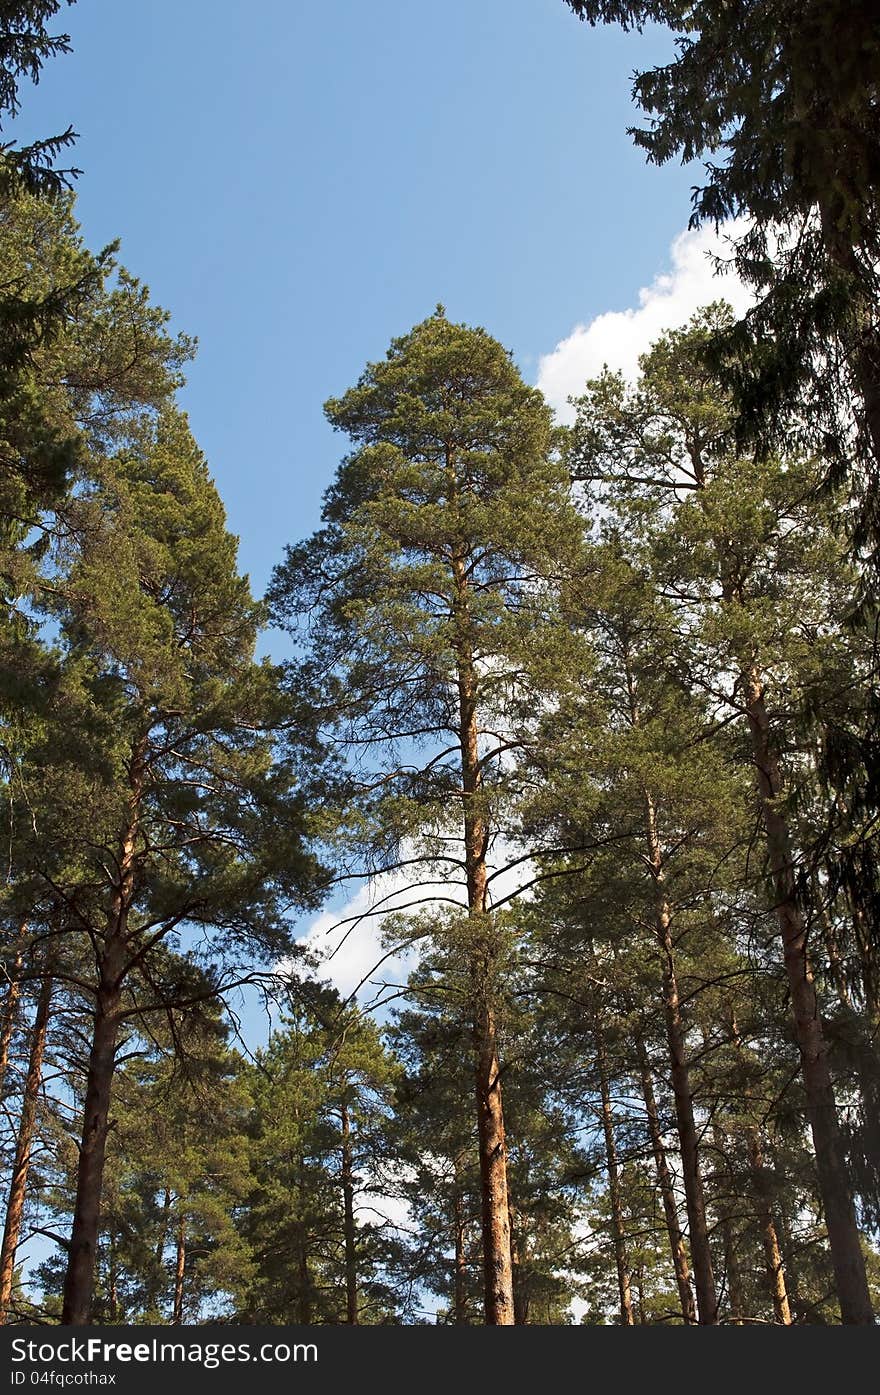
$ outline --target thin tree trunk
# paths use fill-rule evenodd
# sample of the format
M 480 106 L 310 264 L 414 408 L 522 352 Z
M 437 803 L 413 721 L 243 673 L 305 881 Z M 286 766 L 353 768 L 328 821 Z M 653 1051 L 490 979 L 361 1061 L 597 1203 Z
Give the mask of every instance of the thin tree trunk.
M 465 1241 L 466 1225 L 462 1193 L 456 1176 L 453 1210 L 454 1244 L 454 1274 L 453 1315 L 455 1325 L 468 1325 L 467 1272 L 466 1249 Z
M 697 1318 L 684 1239 L 679 1223 L 677 1203 L 661 1131 L 649 1060 L 643 1040 L 639 1037 L 638 1046 L 642 1091 L 645 1102 L 648 1127 L 663 1206 L 672 1259 L 683 1319 L 686 1324 L 695 1324 Z
M 720 1223 L 725 1264 L 725 1270 L 728 1301 L 730 1312 L 730 1320 L 733 1325 L 742 1325 L 746 1315 L 741 1273 L 735 1243 L 735 1239 L 730 1219 L 726 1215 L 721 1218 Z
M 628 1326 L 635 1325 L 621 1199 L 619 1172 L 609 1085 L 605 1039 L 601 1028 L 596 1021 L 595 1033 L 602 1112 L 602 1122 L 604 1135 L 612 1221 L 612 1226 L 620 1303 L 621 1323 Z
M 795 1025 L 820 1189 L 843 1323 L 869 1326 L 874 1320 L 841 1137 L 827 1051 L 808 952 L 805 923 L 797 900 L 793 853 L 787 820 L 779 805 L 784 785 L 778 758 L 772 743 L 763 687 L 754 666 L 743 674 L 756 780 L 763 815 L 774 898 Z
M 18 947 L 9 976 L 9 982 L 0 1029 L 0 1098 L 2 1098 L 5 1086 L 11 1043 L 17 1019 L 21 987 L 20 977 L 23 960 L 23 951 L 20 946 L 27 933 L 27 922 L 21 922 L 17 936 Z
M 358 1325 L 358 1297 L 353 1166 L 349 1112 L 344 1104 L 341 1109 L 342 1141 L 342 1163 L 341 1167 L 344 1207 L 344 1235 L 347 1324 Z
M 518 1240 L 515 1214 L 511 1205 L 509 1209 L 509 1224 L 511 1240 L 511 1258 L 513 1281 L 514 1309 L 514 1325 L 523 1325 L 527 1324 L 528 1310 L 528 1303 L 524 1290 L 521 1256 Z
M 111 1236 L 109 1251 L 108 1317 L 111 1324 L 117 1323 L 119 1314 L 118 1291 L 118 1275 L 116 1259 L 116 1247 Z
M 303 1325 L 311 1325 L 311 1281 L 309 1267 L 308 1235 L 306 1221 L 305 1192 L 305 1158 L 299 1154 L 298 1163 L 298 1180 L 297 1187 L 299 1199 L 299 1222 L 297 1226 L 297 1261 L 299 1284 L 299 1322 Z
M 162 1209 L 162 1218 L 160 1224 L 160 1236 L 157 1241 L 155 1255 L 157 1266 L 163 1264 L 165 1248 L 167 1242 L 169 1219 L 172 1200 L 172 1192 L 166 1187 L 164 1194 Z
M 5 1323 L 13 1288 L 16 1252 L 19 1244 L 42 1078 L 42 1071 L 53 987 L 51 974 L 47 973 L 41 985 L 32 1032 L 29 1061 L 15 1150 L 0 1259 L 0 1324 Z
M 452 565 L 455 588 L 454 615 L 456 625 L 457 674 L 466 874 L 471 935 L 470 968 L 473 1015 L 472 1023 L 481 1184 L 485 1311 L 487 1325 L 514 1325 L 514 1307 L 505 1129 L 498 1050 L 494 976 L 496 952 L 495 930 L 488 912 L 486 855 L 490 831 L 481 805 L 482 775 L 479 755 L 476 670 L 473 653 L 465 558 L 456 557 Z
M 184 1280 L 185 1280 L 187 1224 L 185 1214 L 181 1213 L 178 1223 L 176 1235 L 175 1285 L 173 1307 L 172 1325 L 179 1326 L 183 1324 Z
M 764 1160 L 758 1128 L 750 1127 L 747 1132 L 751 1167 L 760 1203 L 759 1220 L 767 1274 L 776 1322 L 783 1325 L 791 1325 L 792 1320 L 786 1285 L 782 1255 L 765 1182 Z
M 646 837 L 649 864 L 655 888 L 655 933 L 660 950 L 664 1013 L 671 1068 L 671 1080 L 674 1099 L 689 1227 L 689 1236 L 697 1299 L 698 1320 L 701 1325 L 713 1325 L 718 1323 L 718 1302 L 710 1249 L 704 1190 L 699 1155 L 699 1140 L 694 1112 L 684 1026 L 681 1011 L 671 927 L 671 910 L 665 893 L 663 860 L 652 797 L 646 789 L 644 796 Z

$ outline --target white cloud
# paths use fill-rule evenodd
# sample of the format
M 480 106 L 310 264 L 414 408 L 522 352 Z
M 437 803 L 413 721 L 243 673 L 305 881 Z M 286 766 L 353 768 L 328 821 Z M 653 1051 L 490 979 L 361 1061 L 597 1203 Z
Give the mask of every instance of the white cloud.
M 403 983 L 413 963 L 413 952 L 396 954 L 387 959 L 382 940 L 384 917 L 409 898 L 403 894 L 409 889 L 402 877 L 395 882 L 391 876 L 368 882 L 340 908 L 324 912 L 313 922 L 301 942 L 318 957 L 318 976 L 332 984 L 345 999 L 355 993 L 362 1006 L 369 1004 L 381 990 L 381 983 Z
M 605 364 L 632 380 L 637 376 L 639 357 L 664 331 L 684 325 L 698 308 L 720 298 L 729 301 L 738 314 L 749 307 L 753 295 L 733 273 L 716 274 L 712 255 L 725 255 L 728 249 L 725 239 L 742 231 L 742 223 L 732 223 L 718 236 L 709 227 L 681 233 L 674 239 L 670 251 L 671 270 L 658 274 L 651 285 L 638 291 L 639 307 L 603 312 L 588 323 L 580 323 L 551 352 L 540 357 L 537 384 L 562 421 L 571 422 L 574 416 L 567 398 L 582 393 L 586 380 L 599 374 Z
M 418 945 L 412 945 L 390 955 L 382 940 L 386 917 L 402 913 L 411 915 L 449 908 L 450 902 L 466 906 L 466 889 L 460 870 L 444 879 L 443 863 L 439 863 L 433 879 L 427 866 L 419 877 L 410 866 L 368 880 L 342 905 L 324 912 L 313 920 L 299 942 L 317 958 L 317 976 L 334 986 L 345 999 L 354 994 L 363 1008 L 382 1000 L 405 982 L 418 960 Z M 533 873 L 531 862 L 519 862 L 515 850 L 502 838 L 495 839 L 489 858 L 489 871 L 498 873 L 491 883 L 493 902 L 504 902 L 528 883 Z

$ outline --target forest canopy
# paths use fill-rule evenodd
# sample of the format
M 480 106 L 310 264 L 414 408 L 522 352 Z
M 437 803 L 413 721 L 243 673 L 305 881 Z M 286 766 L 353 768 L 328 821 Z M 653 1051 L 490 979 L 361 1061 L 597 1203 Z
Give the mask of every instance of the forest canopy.
M 704 160 L 693 220 L 745 219 L 731 255 L 755 302 L 741 318 L 720 297 L 653 341 L 633 379 L 607 368 L 581 384 L 566 426 L 490 330 L 455 320 L 438 304 L 323 409 L 344 444 L 315 530 L 291 537 L 263 598 L 253 593 L 216 484 L 179 398 L 195 348 L 111 248 L 88 249 L 62 157 L 74 132 L 0 149 L 0 769 L 5 876 L 0 898 L 0 1145 L 5 1189 L 0 1322 L 9 1324 L 872 1325 L 880 1294 L 880 718 L 877 639 L 878 509 L 877 36 L 865 6 L 565 2 L 589 23 L 666 24 L 679 38 L 672 62 L 636 76 L 634 94 L 648 121 L 634 136 L 651 161 Z M 46 61 L 69 50 L 56 3 L 0 4 L 0 119 L 14 118 Z M 382 929 L 369 995 L 332 986 L 316 961 L 307 918 L 338 911 L 346 938 Z M 261 1007 L 270 1028 L 258 1043 L 245 1022 Z

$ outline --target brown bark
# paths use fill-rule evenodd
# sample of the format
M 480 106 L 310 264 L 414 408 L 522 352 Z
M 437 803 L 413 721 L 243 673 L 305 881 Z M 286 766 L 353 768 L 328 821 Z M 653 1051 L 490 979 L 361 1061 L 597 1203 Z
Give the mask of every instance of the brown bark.
M 110 1323 L 114 1324 L 118 1321 L 119 1313 L 118 1286 L 118 1272 L 116 1258 L 116 1247 L 111 1237 L 109 1249 L 109 1273 L 108 1318 Z
M 783 1325 L 790 1325 L 792 1321 L 781 1249 L 764 1180 L 765 1174 L 763 1153 L 758 1128 L 750 1127 L 747 1132 L 751 1167 L 760 1204 L 758 1216 L 765 1258 L 766 1269 L 776 1322 Z
M 42 1071 L 53 987 L 52 977 L 47 973 L 41 985 L 32 1032 L 29 1061 L 15 1150 L 0 1259 L 0 1324 L 5 1323 L 13 1288 L 16 1253 L 19 1245 L 28 1178 L 42 1078 Z
M 183 1324 L 184 1284 L 185 1279 L 187 1226 L 185 1213 L 181 1212 L 176 1232 L 175 1284 L 173 1306 L 172 1325 L 179 1326 Z
M 663 1206 L 673 1265 L 683 1318 L 685 1324 L 695 1324 L 697 1318 L 684 1239 L 679 1223 L 678 1211 L 671 1174 L 662 1137 L 650 1065 L 644 1043 L 640 1038 L 638 1045 L 642 1091 L 645 1102 L 648 1127 Z
M 358 1298 L 353 1166 L 349 1110 L 343 1105 L 341 1111 L 342 1151 L 341 1168 L 344 1208 L 344 1239 L 347 1324 L 358 1325 Z
M 134 747 L 129 777 L 130 791 L 127 822 L 119 840 L 118 877 L 112 896 L 99 957 L 92 1042 L 87 1073 L 75 1203 L 64 1286 L 62 1321 L 63 1325 L 86 1325 L 90 1319 L 94 1285 L 94 1273 L 100 1226 L 101 1199 L 117 1038 L 119 1030 L 123 982 L 129 965 L 127 961 L 128 915 L 134 897 L 137 836 L 144 780 L 147 741 L 145 737 Z
M 523 1255 L 520 1251 L 515 1214 L 511 1206 L 509 1213 L 509 1222 L 511 1238 L 511 1258 L 513 1278 L 514 1310 L 514 1325 L 528 1325 L 530 1302 L 527 1283 L 524 1274 Z
M 727 1292 L 730 1312 L 730 1320 L 733 1325 L 742 1325 L 746 1315 L 741 1273 L 736 1248 L 734 1232 L 729 1218 L 725 1215 L 720 1222 L 724 1255 Z
M 771 880 L 796 1031 L 819 1184 L 842 1318 L 845 1324 L 872 1325 L 873 1314 L 840 1131 L 827 1050 L 808 951 L 806 925 L 797 899 L 794 860 L 788 823 L 779 803 L 784 787 L 779 761 L 772 742 L 762 683 L 754 666 L 743 673 L 746 706 L 758 792 L 763 816 Z
M 21 987 L 20 977 L 23 960 L 23 951 L 19 946 L 9 976 L 9 982 L 0 1029 L 0 1097 L 2 1097 L 5 1086 L 11 1043 L 17 1019 Z M 27 923 L 23 922 L 19 928 L 17 940 L 20 947 L 27 933 Z
M 100 1221 L 100 1208 L 118 1025 L 120 991 L 111 984 L 99 989 L 94 1018 L 93 1039 L 88 1068 L 74 1212 L 64 1289 L 62 1320 L 63 1325 L 86 1325 L 90 1319 Z
M 485 1313 L 487 1325 L 513 1325 L 514 1307 L 505 1131 L 494 997 L 495 932 L 488 911 L 486 852 L 490 833 L 481 804 L 482 778 L 478 740 L 477 681 L 473 650 L 465 558 L 456 555 L 453 565 L 457 666 L 465 860 L 471 938 L 470 967 L 473 1017 L 472 1022 L 481 1186 Z
M 699 1137 L 695 1119 L 684 1023 L 682 1017 L 671 928 L 671 910 L 665 891 L 665 877 L 654 803 L 647 789 L 644 795 L 646 840 L 648 848 L 648 861 L 655 888 L 655 932 L 660 952 L 663 1002 L 679 1143 L 697 1301 L 698 1320 L 701 1325 L 713 1325 L 718 1323 L 718 1302 L 710 1250 L 705 1198 L 699 1154 Z
M 619 1171 L 613 1121 L 604 1035 L 597 1022 L 595 1030 L 603 1131 L 604 1136 L 614 1244 L 622 1325 L 635 1325 L 621 1199 Z
M 298 1178 L 299 1222 L 297 1226 L 297 1263 L 299 1284 L 298 1303 L 298 1322 L 303 1325 L 311 1325 L 311 1280 L 309 1266 L 309 1257 L 308 1234 L 306 1218 L 305 1158 L 299 1155 Z
M 299 1233 L 298 1256 L 299 1298 L 299 1323 L 308 1326 L 311 1322 L 311 1301 L 310 1276 L 308 1262 L 308 1249 L 305 1223 L 303 1221 L 298 1228 Z
M 162 1210 L 162 1218 L 160 1226 L 160 1236 L 156 1243 L 155 1257 L 157 1266 L 162 1265 L 167 1240 L 169 1220 L 172 1200 L 172 1193 L 167 1187 L 164 1191 Z
M 467 1223 L 464 1210 L 464 1198 L 458 1182 L 458 1167 L 456 1163 L 456 1182 L 453 1205 L 454 1249 L 454 1271 L 453 1316 L 455 1325 L 468 1325 L 467 1266 L 466 1251 L 466 1235 Z
M 513 1285 L 507 1186 L 506 1145 L 494 1012 L 486 1003 L 478 1011 L 474 1029 L 476 1068 L 476 1094 L 480 1159 L 485 1302 L 486 1322 L 490 1325 L 512 1325 L 514 1321 Z

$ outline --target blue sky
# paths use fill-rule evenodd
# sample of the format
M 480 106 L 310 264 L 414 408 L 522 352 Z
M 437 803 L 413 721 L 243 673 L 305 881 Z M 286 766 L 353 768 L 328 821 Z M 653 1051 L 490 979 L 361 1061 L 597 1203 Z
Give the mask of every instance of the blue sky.
M 581 25 L 561 0 L 370 0 L 261 0 L 82 0 L 58 18 L 71 33 L 75 54 L 49 62 L 38 90 L 25 92 L 23 130 L 43 135 L 72 123 L 78 131 L 78 213 L 90 246 L 122 238 L 122 259 L 201 346 L 183 399 L 241 540 L 242 562 L 261 591 L 285 543 L 312 531 L 324 488 L 345 445 L 323 422 L 322 402 L 350 385 L 367 362 L 442 300 L 453 318 L 483 325 L 513 350 L 527 378 L 536 381 L 540 361 L 580 323 L 638 304 L 638 292 L 668 266 L 670 242 L 687 222 L 691 171 L 649 168 L 625 131 L 637 118 L 628 95 L 633 68 L 658 61 L 669 51 L 668 35 L 631 35 Z

